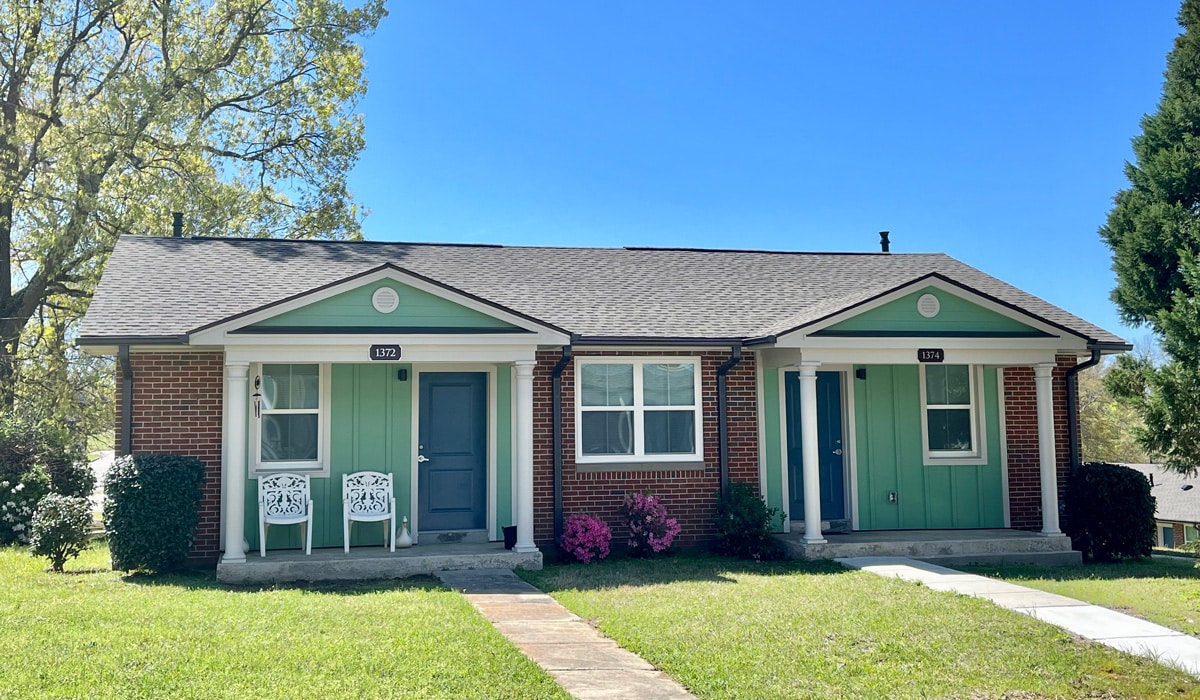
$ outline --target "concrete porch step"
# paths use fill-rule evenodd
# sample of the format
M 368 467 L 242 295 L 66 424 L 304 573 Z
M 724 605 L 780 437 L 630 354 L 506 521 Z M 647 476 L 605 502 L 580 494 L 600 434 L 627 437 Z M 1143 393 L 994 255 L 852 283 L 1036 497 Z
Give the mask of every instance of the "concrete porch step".
M 473 569 L 527 569 L 538 570 L 542 568 L 542 555 L 540 551 L 520 553 L 504 549 L 501 543 L 467 543 L 423 544 L 393 553 L 382 547 L 358 547 L 345 554 L 341 548 L 315 549 L 310 557 L 297 550 L 270 551 L 264 559 L 255 550 L 247 553 L 246 562 L 232 563 L 222 562 L 217 565 L 217 579 L 223 583 L 246 585 L 304 581 L 343 581 L 400 578 L 421 575 L 430 575 L 442 571 Z
M 794 532 L 777 536 L 785 542 L 793 558 L 809 560 L 881 556 L 904 557 L 948 565 L 972 563 L 1040 563 L 1050 565 L 1071 565 L 1081 563 L 1080 554 L 1072 550 L 1069 538 L 1063 535 L 1044 536 L 1038 533 L 1012 530 L 984 530 L 864 531 L 825 535 L 826 543 L 816 544 L 805 543 L 801 532 Z

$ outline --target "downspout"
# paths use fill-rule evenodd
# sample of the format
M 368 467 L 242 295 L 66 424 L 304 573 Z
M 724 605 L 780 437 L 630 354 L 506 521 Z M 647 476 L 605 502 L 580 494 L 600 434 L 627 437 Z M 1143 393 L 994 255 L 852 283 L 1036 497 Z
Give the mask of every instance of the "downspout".
M 129 345 L 123 344 L 118 347 L 118 352 L 122 375 L 122 392 L 121 396 L 122 416 L 120 428 L 118 450 L 117 455 L 122 456 L 131 454 L 132 410 L 133 373 L 129 353 Z
M 1068 418 L 1070 469 L 1073 474 L 1077 471 L 1081 463 L 1081 450 L 1079 428 L 1077 384 L 1077 374 L 1081 371 L 1099 363 L 1101 358 L 1101 349 L 1095 346 L 1091 346 L 1091 359 L 1067 369 L 1065 377 L 1066 383 L 1066 395 Z
M 742 360 L 742 348 L 739 344 L 731 348 L 731 357 L 717 368 L 718 429 L 720 488 L 722 495 L 728 492 L 730 480 L 729 469 L 727 417 L 727 373 Z
M 563 440 L 562 429 L 562 374 L 566 367 L 572 360 L 572 346 L 567 345 L 562 347 L 562 356 L 552 370 L 552 432 L 553 454 L 553 502 L 554 524 L 554 541 L 557 543 L 562 534 L 563 526 L 563 467 L 562 444 Z

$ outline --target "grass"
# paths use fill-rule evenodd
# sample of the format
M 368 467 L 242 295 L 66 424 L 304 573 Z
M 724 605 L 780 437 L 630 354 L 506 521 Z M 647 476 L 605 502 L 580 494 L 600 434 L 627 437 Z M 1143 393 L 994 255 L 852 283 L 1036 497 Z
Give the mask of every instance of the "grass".
M 1200 697 L 1200 681 L 1179 671 L 1080 640 L 1055 627 L 977 599 L 932 591 L 917 584 L 846 570 L 833 563 L 754 564 L 715 558 L 681 556 L 658 562 L 619 560 L 590 565 L 558 566 L 521 574 L 628 648 L 674 677 L 702 698 L 942 698 L 1163 698 Z
M 239 589 L 222 586 L 210 575 L 124 576 L 108 569 L 108 551 L 101 543 L 70 564 L 66 575 L 46 573 L 46 561 L 12 548 L 0 550 L 0 698 L 394 698 L 566 698 L 556 684 L 479 616 L 464 598 L 429 578 L 350 585 Z
M 1051 568 L 1026 565 L 960 567 L 965 570 L 1085 601 L 1131 614 L 1191 635 L 1200 635 L 1200 569 L 1196 569 L 1196 561 L 1155 557 L 1151 559 L 1113 564 L 1089 564 L 1078 567 Z

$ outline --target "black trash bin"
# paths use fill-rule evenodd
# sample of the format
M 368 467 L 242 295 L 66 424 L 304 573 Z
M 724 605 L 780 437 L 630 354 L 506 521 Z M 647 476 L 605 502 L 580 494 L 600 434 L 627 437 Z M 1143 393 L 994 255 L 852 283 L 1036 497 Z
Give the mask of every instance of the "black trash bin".
M 506 526 L 502 528 L 504 539 L 504 545 L 506 550 L 512 550 L 516 544 L 517 536 L 517 526 Z

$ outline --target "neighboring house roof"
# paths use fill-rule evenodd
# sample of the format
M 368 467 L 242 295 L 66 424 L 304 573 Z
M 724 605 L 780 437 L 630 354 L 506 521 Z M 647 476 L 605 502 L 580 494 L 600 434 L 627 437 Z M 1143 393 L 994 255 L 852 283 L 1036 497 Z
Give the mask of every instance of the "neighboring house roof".
M 811 253 L 633 248 L 576 248 L 335 241 L 121 236 L 81 327 L 81 342 L 101 343 L 111 338 L 178 339 L 195 330 L 271 303 L 313 290 L 388 264 L 584 338 L 706 339 L 750 339 L 767 337 L 805 326 L 931 275 L 940 276 L 1100 344 L 1124 344 L 1122 339 L 1055 306 L 943 254 Z
M 1145 474 L 1148 478 L 1152 477 L 1151 493 L 1156 497 L 1156 518 L 1161 521 L 1196 523 L 1200 523 L 1200 476 L 1187 476 L 1159 465 L 1151 464 L 1132 464 L 1126 465 Z M 1185 490 L 1184 486 L 1192 486 Z

